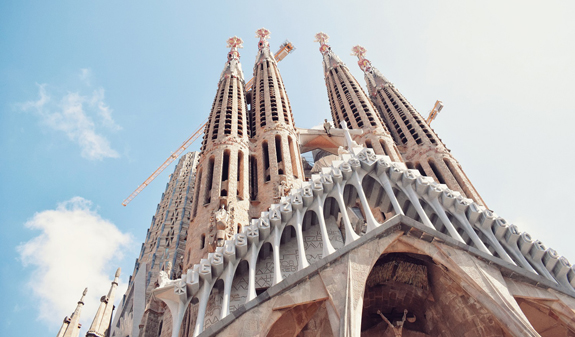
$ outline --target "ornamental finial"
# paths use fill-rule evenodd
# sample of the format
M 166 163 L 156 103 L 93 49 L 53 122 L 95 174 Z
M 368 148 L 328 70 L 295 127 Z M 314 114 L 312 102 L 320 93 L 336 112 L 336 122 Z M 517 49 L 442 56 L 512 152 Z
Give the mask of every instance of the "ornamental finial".
M 352 52 L 351 55 L 353 56 L 357 56 L 359 60 L 358 63 L 359 67 L 365 72 L 371 72 L 372 69 L 371 62 L 365 58 L 365 55 L 367 51 L 365 48 L 360 45 L 357 45 L 352 48 Z
M 263 27 L 257 30 L 256 31 L 256 38 L 258 38 L 261 40 L 265 40 L 269 39 L 270 35 L 271 34 L 269 30 Z
M 227 47 L 232 49 L 231 50 L 228 54 L 228 61 L 230 61 L 233 59 L 239 60 L 240 56 L 239 51 L 238 53 L 238 48 L 243 48 L 243 40 L 240 38 L 236 36 L 232 37 L 230 37 L 227 41 Z
M 230 48 L 234 49 L 235 48 L 243 48 L 243 40 L 240 38 L 236 36 L 232 37 L 230 37 L 227 41 L 227 47 Z
M 322 45 L 326 44 L 329 40 L 329 36 L 327 34 L 323 32 L 320 32 L 315 35 L 315 39 L 314 42 L 318 42 Z
M 351 54 L 352 56 L 356 56 L 360 59 L 363 59 L 367 51 L 365 48 L 360 45 L 357 45 L 352 48 L 352 52 Z

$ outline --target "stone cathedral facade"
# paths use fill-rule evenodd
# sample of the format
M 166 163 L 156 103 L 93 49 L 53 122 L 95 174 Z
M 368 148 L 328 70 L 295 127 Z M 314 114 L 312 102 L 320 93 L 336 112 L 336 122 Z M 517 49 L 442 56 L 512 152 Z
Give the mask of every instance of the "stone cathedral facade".
M 201 152 L 185 154 L 178 163 L 159 204 L 129 282 L 129 287 L 103 336 L 120 337 L 271 336 L 575 336 L 575 268 L 563 257 L 489 209 L 455 158 L 403 94 L 366 59 L 364 47 L 356 46 L 351 49 L 365 75 L 366 92 L 329 45 L 327 34 L 317 33 L 332 121 L 320 129 L 297 129 L 286 89 L 268 41 L 269 31 L 262 28 L 255 33 L 259 41 L 253 72 L 253 85 L 247 86 L 240 61 L 241 38 L 228 39 L 229 51 L 205 129 Z M 302 153 L 314 151 L 315 163 L 302 162 Z

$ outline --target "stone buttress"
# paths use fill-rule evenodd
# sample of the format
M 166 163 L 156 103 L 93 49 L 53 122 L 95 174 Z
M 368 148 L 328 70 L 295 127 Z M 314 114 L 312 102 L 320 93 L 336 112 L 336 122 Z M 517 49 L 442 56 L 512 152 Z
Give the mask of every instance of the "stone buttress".
M 352 54 L 359 58 L 358 64 L 365 74 L 365 79 L 370 97 L 391 133 L 408 168 L 416 168 L 424 175 L 432 177 L 438 182 L 446 185 L 451 189 L 462 193 L 479 204 L 486 205 L 462 169 L 458 162 L 423 118 L 393 84 L 384 77 L 379 70 L 372 66 L 370 61 L 365 58 L 366 49 L 359 45 L 352 48 Z
M 249 144 L 247 118 L 247 105 L 245 99 L 244 78 L 240 62 L 238 48 L 242 47 L 242 39 L 233 37 L 228 40 L 228 45 L 231 49 L 228 55 L 228 60 L 221 74 L 217 92 L 205 130 L 201 153 L 197 171 L 192 215 L 186 248 L 186 268 L 197 262 L 208 253 L 212 252 L 226 240 L 231 238 L 243 226 L 247 225 L 249 220 L 248 212 L 249 208 L 248 167 Z
M 290 189 L 299 187 L 304 174 L 301 159 L 299 140 L 296 131 L 290 104 L 276 61 L 267 41 L 270 33 L 267 29 L 263 28 L 256 31 L 256 37 L 260 38 L 258 45 L 259 49 L 254 67 L 254 83 L 251 95 L 251 109 L 249 121 L 250 127 L 250 138 L 252 142 L 252 149 L 250 157 L 250 198 L 252 202 L 251 217 L 259 217 L 260 213 L 267 210 L 272 202 L 279 202 L 280 198 L 288 193 Z
M 335 53 L 331 49 L 327 43 L 329 38 L 325 33 L 319 32 L 316 36 L 316 41 L 320 43 L 320 51 L 323 56 L 323 68 L 332 116 L 337 128 L 341 127 L 341 122 L 345 121 L 350 129 L 359 129 L 363 130 L 363 134 L 354 140 L 361 144 L 365 144 L 369 148 L 373 148 L 376 154 L 384 154 L 390 157 L 392 161 L 402 161 L 402 158 L 390 134 L 367 96 L 347 67 Z

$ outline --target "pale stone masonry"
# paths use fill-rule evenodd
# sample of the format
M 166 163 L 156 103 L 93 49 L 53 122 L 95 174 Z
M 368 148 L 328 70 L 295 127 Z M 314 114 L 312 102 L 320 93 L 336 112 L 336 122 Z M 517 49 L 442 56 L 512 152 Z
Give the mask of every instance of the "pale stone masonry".
M 111 337 L 280 336 L 393 336 L 398 337 L 459 336 L 575 336 L 575 267 L 564 257 L 485 207 L 483 201 L 453 156 L 406 98 L 364 57 L 365 49 L 356 45 L 353 49 L 367 80 L 368 96 L 342 61 L 331 49 L 323 32 L 316 35 L 320 48 L 333 124 L 326 122 L 323 129 L 296 129 L 284 84 L 267 41 L 270 32 L 262 28 L 256 32 L 259 42 L 255 65 L 253 90 L 246 92 L 239 56 L 242 40 L 236 37 L 228 39 L 229 51 L 205 132 L 201 154 L 188 154 L 179 162 L 154 217 L 125 296 L 112 322 Z M 300 152 L 323 150 L 308 176 L 304 175 Z M 78 326 L 68 318 L 61 329 Z M 101 302 L 102 314 L 109 307 Z
M 374 149 L 377 154 L 383 154 L 388 156 L 394 161 L 402 161 L 402 158 L 390 134 L 373 105 L 357 81 L 346 66 L 341 60 L 331 49 L 327 43 L 329 38 L 326 33 L 318 33 L 315 40 L 320 43 L 320 51 L 323 57 L 323 65 L 324 73 L 332 117 L 336 127 L 340 126 L 342 121 L 345 121 L 350 129 L 359 129 L 363 130 L 363 135 L 355 138 L 358 143 Z
M 250 190 L 252 205 L 250 213 L 252 217 L 258 217 L 260 213 L 267 210 L 272 202 L 277 202 L 289 189 L 299 187 L 304 174 L 301 159 L 299 141 L 287 93 L 273 54 L 270 49 L 267 39 L 270 33 L 265 29 L 261 29 L 256 32 L 260 40 L 258 44 L 258 50 L 254 67 L 254 86 L 250 94 L 251 98 L 250 129 L 251 152 L 250 157 Z
M 199 153 L 195 152 L 183 154 L 170 177 L 152 220 L 150 227 L 147 231 L 145 241 L 142 245 L 140 253 L 136 261 L 133 273 L 130 277 L 128 288 L 122 299 L 112 321 L 110 337 L 127 336 L 138 336 L 139 323 L 144 315 L 151 321 L 153 317 L 164 314 L 161 302 L 151 300 L 151 291 L 158 286 L 157 280 L 160 271 L 166 271 L 170 273 L 170 277 L 176 278 L 180 276 L 183 268 L 184 252 L 188 228 L 190 223 L 195 179 Z

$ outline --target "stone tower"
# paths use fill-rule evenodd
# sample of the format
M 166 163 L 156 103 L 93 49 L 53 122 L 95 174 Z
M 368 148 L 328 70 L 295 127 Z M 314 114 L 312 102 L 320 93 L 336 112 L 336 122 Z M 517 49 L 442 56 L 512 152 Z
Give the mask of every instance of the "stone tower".
M 142 244 L 140 253 L 136 260 L 133 272 L 129 279 L 128 288 L 119 305 L 112 323 L 111 337 L 124 336 L 138 336 L 139 330 L 138 325 L 145 314 L 149 322 L 155 320 L 164 310 L 160 302 L 151 300 L 151 291 L 158 286 L 157 280 L 160 271 L 166 271 L 173 277 L 178 277 L 182 274 L 184 252 L 188 228 L 191 217 L 196 172 L 199 156 L 199 152 L 192 152 L 182 155 L 169 179 L 146 234 L 145 242 Z
M 218 88 L 207 124 L 206 124 L 198 170 L 192 215 L 186 248 L 186 269 L 223 244 L 224 240 L 229 239 L 249 222 L 249 175 L 248 168 L 249 144 L 247 116 L 247 106 L 245 98 L 244 80 L 238 48 L 242 48 L 243 41 L 236 36 L 227 40 L 230 50 L 227 61 L 219 79 Z
M 288 97 L 274 56 L 270 49 L 268 40 L 270 33 L 267 29 L 262 28 L 256 31 L 256 35 L 259 39 L 258 50 L 254 67 L 254 82 L 251 94 L 251 109 L 249 121 L 250 129 L 250 139 L 253 145 L 250 157 L 250 197 L 253 205 L 251 215 L 256 218 L 261 212 L 267 210 L 272 202 L 277 202 L 291 188 L 300 187 L 303 174 L 299 142 Z
M 81 299 L 78 301 L 77 306 L 73 314 L 69 317 L 65 317 L 62 325 L 56 337 L 78 337 L 80 331 L 81 325 L 79 322 L 82 309 L 84 305 L 84 299 L 87 293 L 87 287 L 83 292 Z
M 100 305 L 97 312 L 95 316 L 92 324 L 85 337 L 96 337 L 109 336 L 109 333 L 113 310 L 114 310 L 114 301 L 116 288 L 118 287 L 118 283 L 121 271 L 119 267 L 115 273 L 115 277 L 111 284 L 110 290 L 107 295 L 102 296 L 100 301 Z
M 297 129 L 301 144 L 292 139 L 292 145 L 331 152 L 333 157 L 316 166 L 307 180 L 287 162 L 300 153 L 287 156 L 290 137 L 296 134 L 282 82 L 266 41 L 269 32 L 262 29 L 254 74 L 256 85 L 248 94 L 251 104 L 250 117 L 245 116 L 244 88 L 237 50 L 242 44 L 238 38 L 230 39 L 231 52 L 219 82 L 218 91 L 206 130 L 194 195 L 183 273 L 173 273 L 168 265 L 150 280 L 149 267 L 138 266 L 128 289 L 133 305 L 127 300 L 115 325 L 121 328 L 110 337 L 301 336 L 400 336 L 405 337 L 458 336 L 575 336 L 575 268 L 567 259 L 461 192 L 434 180 L 436 172 L 416 169 L 415 152 L 431 151 L 427 147 L 443 145 L 431 130 L 417 122 L 417 115 L 402 95 L 388 86 L 381 87 L 382 101 L 394 106 L 396 124 L 401 112 L 414 118 L 397 129 L 393 122 L 389 125 L 401 148 L 401 154 L 371 101 L 338 57 L 330 51 L 325 34 L 318 33 L 333 119 L 341 128 Z M 362 57 L 365 51 L 357 48 L 372 93 L 384 78 Z M 290 179 L 301 184 L 287 189 L 274 189 Z M 148 298 L 137 288 L 155 287 Z M 146 242 L 165 242 L 165 237 L 151 236 Z M 257 198 L 244 197 L 248 185 Z M 145 306 L 145 313 L 137 317 L 136 309 Z M 407 142 L 401 143 L 400 128 Z
M 402 158 L 392 138 L 369 99 L 357 81 L 353 76 L 345 64 L 341 60 L 331 49 L 327 43 L 329 39 L 327 34 L 321 32 L 316 35 L 316 41 L 320 43 L 320 51 L 323 56 L 323 65 L 324 73 L 332 116 L 336 128 L 341 127 L 341 122 L 345 121 L 350 129 L 363 129 L 363 134 L 355 139 L 360 144 L 365 144 L 366 147 L 373 148 L 376 154 L 384 154 L 388 156 L 394 161 L 402 161 Z
M 480 204 L 486 205 L 462 169 L 458 162 L 423 118 L 393 84 L 386 79 L 365 57 L 366 49 L 358 45 L 352 48 L 352 55 L 356 55 L 359 59 L 358 64 L 364 73 L 370 99 L 376 107 L 392 135 L 408 168 L 417 168 L 422 175 L 432 177 L 441 184 L 446 184 L 449 188 L 458 192 Z

